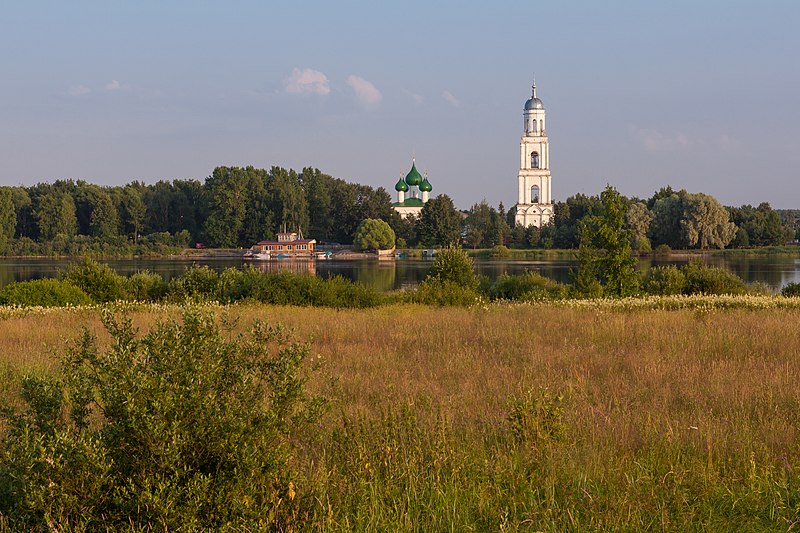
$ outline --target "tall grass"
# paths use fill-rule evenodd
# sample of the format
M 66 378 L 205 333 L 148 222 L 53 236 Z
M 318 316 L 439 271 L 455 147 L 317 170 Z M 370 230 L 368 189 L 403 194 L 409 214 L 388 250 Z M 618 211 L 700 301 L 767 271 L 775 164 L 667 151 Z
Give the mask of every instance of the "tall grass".
M 318 426 L 295 436 L 298 478 L 294 482 L 309 530 L 332 531 L 369 530 L 452 531 L 479 530 L 586 531 L 608 530 L 787 531 L 800 519 L 800 358 L 799 310 L 795 309 L 724 309 L 711 305 L 682 309 L 537 304 L 442 308 L 398 304 L 359 311 L 246 304 L 223 308 L 243 331 L 254 318 L 293 327 L 325 364 L 310 384 L 312 391 L 330 398 L 331 410 Z M 48 353 L 58 350 L 81 322 L 100 332 L 96 310 L 86 309 L 7 318 L 0 321 L 0 351 L 3 355 L 2 394 L 14 403 L 13 380 L 23 368 L 55 372 Z M 177 307 L 132 310 L 133 323 L 146 330 L 161 316 L 177 314 Z

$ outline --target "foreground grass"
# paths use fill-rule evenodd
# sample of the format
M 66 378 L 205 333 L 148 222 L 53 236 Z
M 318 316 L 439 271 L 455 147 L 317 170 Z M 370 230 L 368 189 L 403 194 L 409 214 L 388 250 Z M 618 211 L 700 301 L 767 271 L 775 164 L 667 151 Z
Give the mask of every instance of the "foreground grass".
M 297 436 L 297 509 L 309 530 L 415 530 L 419 531 L 510 530 L 580 531 L 595 530 L 686 530 L 787 531 L 800 519 L 800 434 L 800 359 L 799 309 L 763 304 L 782 299 L 739 299 L 737 305 L 720 303 L 724 298 L 650 299 L 650 304 L 577 302 L 555 305 L 493 305 L 468 309 L 396 305 L 360 311 L 244 305 L 217 308 L 242 330 L 255 318 L 291 326 L 326 363 L 310 386 L 331 399 L 331 409 L 313 433 Z M 15 404 L 18 377 L 25 372 L 58 372 L 55 357 L 83 325 L 101 333 L 97 309 L 6 310 L 0 314 L 0 395 Z M 178 308 L 167 306 L 129 306 L 135 325 L 147 330 L 161 317 L 178 315 Z

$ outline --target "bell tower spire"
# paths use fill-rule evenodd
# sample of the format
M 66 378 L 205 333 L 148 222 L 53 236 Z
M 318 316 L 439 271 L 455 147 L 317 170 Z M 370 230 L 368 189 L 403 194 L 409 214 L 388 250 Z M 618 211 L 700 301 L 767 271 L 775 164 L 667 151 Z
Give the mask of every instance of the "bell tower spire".
M 520 144 L 520 169 L 518 175 L 518 202 L 515 208 L 515 222 L 526 227 L 533 225 L 539 227 L 549 223 L 553 215 L 549 153 L 549 142 L 545 129 L 545 109 L 542 101 L 537 95 L 537 90 L 534 76 L 531 88 L 531 98 L 526 101 L 523 112 L 524 120 L 524 129 Z

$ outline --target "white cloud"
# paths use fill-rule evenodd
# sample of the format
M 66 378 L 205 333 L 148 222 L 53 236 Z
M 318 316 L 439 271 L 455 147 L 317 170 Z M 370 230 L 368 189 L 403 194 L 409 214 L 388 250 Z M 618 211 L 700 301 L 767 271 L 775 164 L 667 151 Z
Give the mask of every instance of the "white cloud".
M 330 93 L 329 81 L 326 75 L 319 71 L 308 68 L 302 69 L 294 68 L 291 73 L 284 81 L 285 92 L 293 94 L 311 94 L 326 95 Z
M 666 135 L 656 130 L 648 129 L 639 129 L 634 132 L 636 137 L 646 151 L 654 154 L 659 153 L 678 151 L 687 149 L 691 145 L 696 143 L 689 139 L 689 137 L 682 133 L 678 133 L 674 135 Z
M 350 75 L 345 82 L 352 88 L 361 104 L 367 109 L 371 109 L 377 106 L 381 101 L 383 97 L 382 93 L 370 82 L 367 80 L 358 76 Z
M 444 91 L 441 96 L 446 101 L 455 107 L 459 107 L 460 106 L 460 102 L 453 94 L 448 91 Z
M 637 142 L 643 146 L 646 151 L 652 154 L 659 154 L 682 151 L 695 150 L 707 150 L 730 151 L 736 149 L 740 144 L 737 139 L 727 134 L 722 134 L 713 138 L 703 137 L 693 137 L 681 132 L 673 134 L 668 134 L 652 129 L 631 129 Z
M 117 80 L 112 80 L 112 81 L 107 84 L 106 83 L 105 89 L 108 91 L 115 91 L 121 89 L 121 85 L 119 81 Z
M 406 89 L 403 89 L 403 92 L 409 96 L 415 103 L 415 104 L 420 105 L 424 102 L 424 97 L 421 95 L 412 92 Z
M 732 137 L 727 134 L 722 134 L 717 140 L 717 144 L 719 148 L 723 151 L 730 151 L 738 148 L 740 144 L 738 140 Z
M 73 86 L 68 90 L 68 94 L 72 96 L 81 96 L 87 94 L 92 91 L 84 85 L 76 85 L 78 86 Z

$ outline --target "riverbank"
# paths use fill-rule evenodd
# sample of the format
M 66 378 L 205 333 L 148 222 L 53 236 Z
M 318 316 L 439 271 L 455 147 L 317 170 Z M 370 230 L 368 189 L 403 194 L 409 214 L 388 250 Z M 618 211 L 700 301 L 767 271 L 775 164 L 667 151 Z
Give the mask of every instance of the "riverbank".
M 313 357 L 323 365 L 308 384 L 310 391 L 327 397 L 329 409 L 312 431 L 294 436 L 293 497 L 283 503 L 302 528 L 326 531 L 359 530 L 539 530 L 784 530 L 798 520 L 800 397 L 796 384 L 800 378 L 798 309 L 720 309 L 709 305 L 679 310 L 633 310 L 626 307 L 598 309 L 545 304 L 491 305 L 467 309 L 396 305 L 366 310 L 341 310 L 244 304 L 230 306 L 204 305 L 233 328 L 227 335 L 243 334 L 254 320 L 284 324 L 297 338 L 311 341 Z M 58 375 L 58 365 L 52 354 L 63 353 L 65 339 L 75 339 L 86 325 L 105 349 L 110 338 L 101 328 L 98 309 L 61 309 L 0 319 L 0 399 L 19 406 L 18 379 L 27 372 Z M 144 333 L 160 320 L 178 317 L 181 306 L 129 306 L 129 317 Z M 396 324 L 424 324 L 424 328 L 400 327 Z

